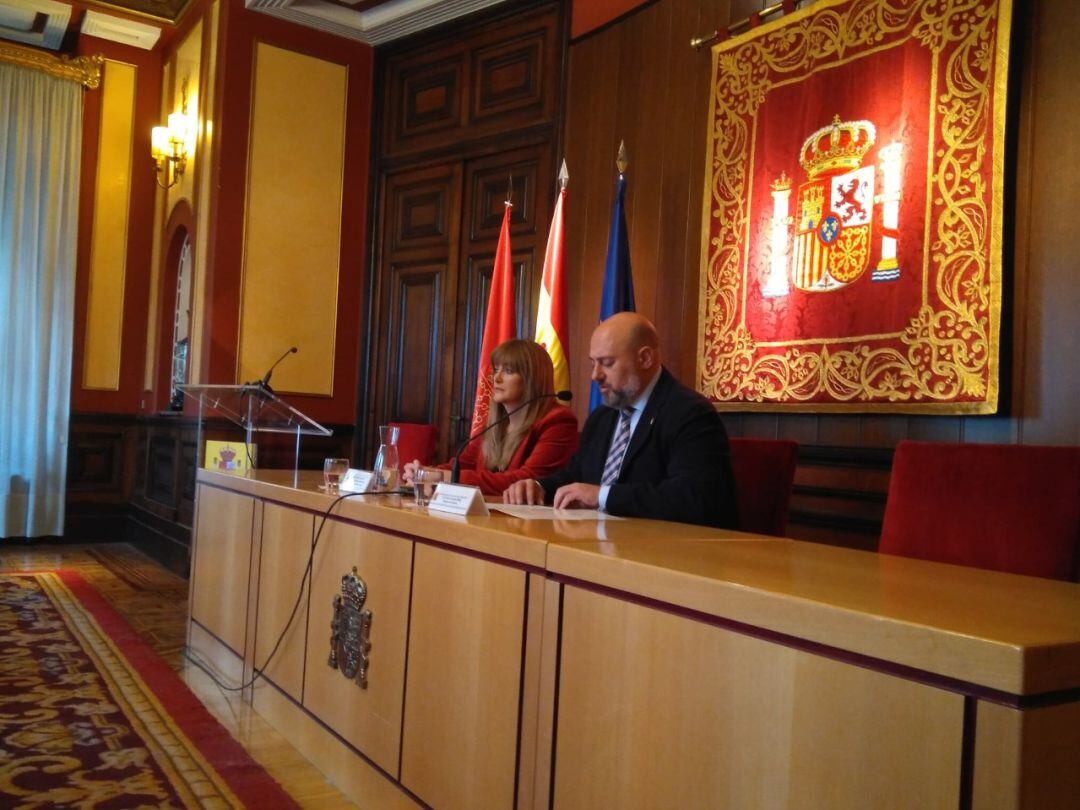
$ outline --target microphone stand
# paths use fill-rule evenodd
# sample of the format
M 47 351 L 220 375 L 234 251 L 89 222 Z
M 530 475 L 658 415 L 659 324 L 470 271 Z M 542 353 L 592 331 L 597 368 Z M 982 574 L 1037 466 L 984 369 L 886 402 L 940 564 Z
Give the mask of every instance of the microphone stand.
M 261 419 L 263 409 L 269 398 L 274 398 L 274 393 L 268 383 L 275 368 L 290 354 L 297 353 L 299 348 L 292 346 L 281 355 L 270 367 L 261 380 L 254 382 L 245 383 L 245 388 L 253 388 L 258 389 L 258 411 L 253 416 L 251 412 L 252 400 L 248 400 L 247 433 L 245 440 L 245 450 L 250 471 L 255 468 L 250 452 L 252 425 Z M 246 389 L 241 396 L 246 397 L 254 392 Z M 299 432 L 297 438 L 297 456 L 299 453 Z
M 273 395 L 273 390 L 269 387 L 269 382 L 273 372 L 280 363 L 290 354 L 297 353 L 299 348 L 292 346 L 283 353 L 271 366 L 260 381 L 252 384 Z
M 450 483 L 455 484 L 459 483 L 460 471 L 460 457 L 469 444 L 497 426 L 508 420 L 511 416 L 527 406 L 541 399 L 548 398 L 555 398 L 561 401 L 569 401 L 572 397 L 572 392 L 565 390 L 552 393 L 545 393 L 534 396 L 510 410 L 506 414 L 477 433 L 467 438 L 459 448 L 452 460 Z

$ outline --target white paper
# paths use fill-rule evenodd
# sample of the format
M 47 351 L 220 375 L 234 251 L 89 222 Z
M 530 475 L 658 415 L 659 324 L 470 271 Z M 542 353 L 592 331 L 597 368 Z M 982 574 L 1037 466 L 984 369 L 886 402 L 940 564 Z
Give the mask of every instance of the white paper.
M 561 509 L 557 510 L 550 506 L 534 505 L 489 504 L 489 508 L 512 516 L 528 520 L 566 520 L 589 521 L 622 520 L 625 518 L 612 515 L 592 509 Z

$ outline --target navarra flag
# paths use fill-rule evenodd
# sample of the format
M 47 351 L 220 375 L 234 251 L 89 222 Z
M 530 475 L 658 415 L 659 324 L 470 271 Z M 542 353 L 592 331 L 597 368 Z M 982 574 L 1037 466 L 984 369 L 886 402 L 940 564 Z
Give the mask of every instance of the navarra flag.
M 556 392 L 570 389 L 570 379 L 567 355 L 568 339 L 568 311 L 566 299 L 564 259 L 564 204 L 566 189 L 562 188 L 557 199 L 549 234 L 542 276 L 536 322 L 535 341 L 544 347 L 551 358 L 554 369 L 554 388 Z
M 600 312 L 600 322 L 621 311 L 634 311 L 635 307 L 628 238 L 624 212 L 624 197 L 626 185 L 626 175 L 620 172 L 618 178 L 615 199 L 609 233 Z M 603 403 L 598 386 L 594 380 L 591 387 L 590 404 L 590 412 Z
M 491 354 L 498 345 L 517 336 L 509 228 L 512 204 L 507 202 L 496 251 L 490 291 L 479 360 L 475 405 L 470 435 L 474 435 L 486 426 L 491 390 Z

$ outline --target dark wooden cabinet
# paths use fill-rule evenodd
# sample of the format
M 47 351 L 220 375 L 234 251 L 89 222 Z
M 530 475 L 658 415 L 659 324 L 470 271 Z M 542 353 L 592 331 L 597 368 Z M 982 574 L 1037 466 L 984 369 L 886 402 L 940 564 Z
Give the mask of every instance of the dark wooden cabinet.
M 446 31 L 378 51 L 378 79 L 382 92 L 376 115 L 382 122 L 376 154 L 376 194 L 370 330 L 372 349 L 358 423 L 363 426 L 356 454 L 363 464 L 373 456 L 377 426 L 392 421 L 436 424 L 439 433 L 438 452 L 444 459 L 468 434 L 479 363 L 478 358 L 493 264 L 508 189 L 512 189 L 511 237 L 519 336 L 532 337 L 541 268 L 555 189 L 559 98 L 565 37 L 562 3 L 519 3 Z

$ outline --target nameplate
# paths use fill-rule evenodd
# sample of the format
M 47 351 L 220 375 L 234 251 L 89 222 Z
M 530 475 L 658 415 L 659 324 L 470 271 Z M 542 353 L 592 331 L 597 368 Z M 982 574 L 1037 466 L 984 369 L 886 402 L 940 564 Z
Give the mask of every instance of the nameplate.
M 489 512 L 479 488 L 473 486 L 444 483 L 439 483 L 436 488 L 428 504 L 428 510 L 439 511 L 458 515 L 479 516 L 488 516 Z
M 338 488 L 340 492 L 364 493 L 373 491 L 376 480 L 373 471 L 355 469 L 349 468 L 341 478 L 339 482 Z

